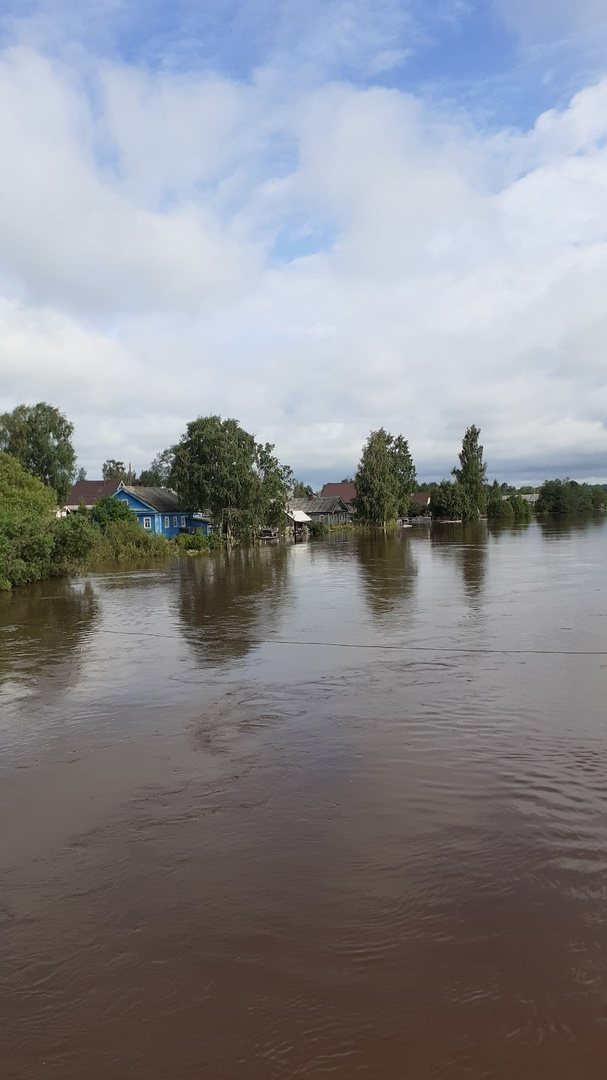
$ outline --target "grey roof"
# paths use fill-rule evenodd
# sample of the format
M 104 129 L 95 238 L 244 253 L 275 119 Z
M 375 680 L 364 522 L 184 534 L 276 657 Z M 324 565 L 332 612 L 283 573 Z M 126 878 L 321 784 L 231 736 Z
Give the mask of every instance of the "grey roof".
M 156 511 L 164 513 L 175 513 L 181 510 L 180 502 L 176 493 L 171 489 L 160 487 L 128 486 L 121 483 L 119 490 L 123 490 L 129 493 L 134 497 L 139 499 Z
M 346 503 L 340 497 L 316 497 L 311 499 L 301 498 L 294 498 L 289 501 L 289 508 L 292 510 L 300 510 L 309 515 L 317 514 L 345 513 L 350 512 Z

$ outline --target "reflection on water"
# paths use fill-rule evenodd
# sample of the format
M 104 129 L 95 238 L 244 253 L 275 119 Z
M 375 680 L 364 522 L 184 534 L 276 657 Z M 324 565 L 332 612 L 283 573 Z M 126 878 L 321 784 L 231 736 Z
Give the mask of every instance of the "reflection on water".
M 26 588 L 0 600 L 0 1056 L 2 1080 L 131 1080 L 278 1080 L 291 1077 L 397 1080 L 603 1080 L 607 1064 L 606 892 L 607 816 L 605 700 L 607 652 L 604 564 L 607 526 L 494 530 L 448 526 L 385 538 L 343 537 L 320 543 L 178 560 L 145 572 L 95 575 L 86 583 Z
M 456 525 L 447 523 L 438 525 L 431 532 L 431 543 L 441 555 L 453 561 L 460 568 L 466 593 L 470 599 L 475 599 L 482 591 L 485 579 L 488 535 L 486 522 L 480 521 Z
M 358 558 L 366 598 L 372 613 L 379 618 L 396 611 L 404 615 L 407 609 L 407 602 L 412 595 L 415 583 L 417 568 L 408 534 L 398 533 L 362 536 L 354 549 Z
M 280 609 L 287 580 L 289 550 L 284 544 L 273 547 L 267 546 L 221 552 L 213 558 L 196 558 L 182 562 L 179 580 L 180 615 L 187 638 L 200 660 L 206 663 L 229 660 L 245 657 L 257 640 L 272 632 L 274 615 Z

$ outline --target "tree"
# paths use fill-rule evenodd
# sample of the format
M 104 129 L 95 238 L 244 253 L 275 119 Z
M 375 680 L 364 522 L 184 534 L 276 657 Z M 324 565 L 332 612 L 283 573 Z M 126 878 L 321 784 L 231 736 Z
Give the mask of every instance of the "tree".
M 292 494 L 294 498 L 312 498 L 314 495 L 313 489 L 310 485 L 306 485 L 301 481 L 295 481 L 293 487 Z
M 270 444 L 258 445 L 253 435 L 245 431 L 234 418 L 223 420 L 218 416 L 200 417 L 189 423 L 180 441 L 173 449 L 173 482 L 184 507 L 190 510 L 209 510 L 230 541 L 235 532 L 250 537 L 260 525 L 279 519 L 293 481 L 290 470 L 280 465 Z
M 109 522 L 121 521 L 125 521 L 137 523 L 136 516 L 125 501 L 109 496 L 98 500 L 91 510 L 91 518 L 94 523 L 105 529 Z
M 394 520 L 397 516 L 406 514 L 409 503 L 409 497 L 415 482 L 415 470 L 409 451 L 408 444 L 402 435 L 394 436 L 382 428 L 370 434 L 364 447 L 355 479 L 357 495 L 355 501 L 357 515 L 367 524 L 385 529 L 388 523 Z
M 545 482 L 540 489 L 539 496 L 536 506 L 537 513 L 559 514 L 576 513 L 590 513 L 595 507 L 600 509 L 601 495 L 595 496 L 593 492 L 598 489 L 568 479 L 564 480 L 555 479 Z
M 54 542 L 53 531 L 55 504 L 54 493 L 43 482 L 26 470 L 14 456 L 0 452 L 0 589 L 10 589 L 11 585 L 40 580 L 49 576 Z
M 102 470 L 103 480 L 114 480 L 126 482 L 128 474 L 124 462 L 113 459 L 108 459 L 103 463 Z
M 139 484 L 151 487 L 166 487 L 171 486 L 171 476 L 173 464 L 173 448 L 168 448 L 156 455 L 147 469 L 142 471 L 139 478 Z
M 84 467 L 80 467 L 77 472 L 76 477 L 76 482 L 80 482 L 86 480 L 87 476 L 87 472 Z
M 433 518 L 461 521 L 464 514 L 464 507 L 466 503 L 466 496 L 460 483 L 446 480 L 437 485 L 432 492 L 431 498 L 430 511 Z
M 14 457 L 31 473 L 55 491 L 58 504 L 65 502 L 74 477 L 76 455 L 72 444 L 73 426 L 58 409 L 44 402 L 31 406 L 19 405 L 12 411 L 0 415 L 0 449 Z
M 480 429 L 473 425 L 467 429 L 462 442 L 462 449 L 459 455 L 460 467 L 454 467 L 452 473 L 463 490 L 465 497 L 462 513 L 464 520 L 473 519 L 485 512 L 487 495 L 486 490 L 486 476 L 487 466 L 483 461 L 483 446 L 478 444 Z
M 397 493 L 398 503 L 397 512 L 400 517 L 404 517 L 409 512 L 410 494 L 414 491 L 416 482 L 416 472 L 409 449 L 408 443 L 402 435 L 398 435 L 393 442 L 392 448 L 393 466 L 397 483 Z

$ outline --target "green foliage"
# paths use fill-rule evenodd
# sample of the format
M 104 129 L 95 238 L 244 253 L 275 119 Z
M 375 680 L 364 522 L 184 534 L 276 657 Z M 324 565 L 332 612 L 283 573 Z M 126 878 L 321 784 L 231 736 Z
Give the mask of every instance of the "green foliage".
M 73 426 L 59 410 L 43 401 L 32 406 L 20 405 L 12 411 L 0 415 L 0 449 L 17 459 L 21 465 L 55 492 L 59 505 L 65 503 L 75 472 L 75 454 L 72 444 Z
M 87 511 L 83 510 L 56 521 L 54 529 L 54 545 L 52 559 L 53 576 L 61 576 L 80 572 L 98 556 L 101 540 L 100 529 L 96 527 Z
M 128 476 L 128 471 L 124 462 L 113 459 L 108 459 L 103 463 L 102 470 L 103 480 L 110 480 L 114 479 L 118 481 L 127 482 Z
M 519 523 L 525 523 L 531 521 L 533 517 L 533 509 L 531 504 L 520 496 L 522 495 L 515 492 L 509 496 L 508 501 L 513 511 L 514 520 Z
M 172 486 L 173 448 L 168 448 L 155 456 L 148 469 L 141 472 L 138 483 L 143 486 L 156 487 L 163 487 Z
M 536 510 L 537 514 L 573 514 L 588 513 L 605 508 L 607 501 L 605 489 L 600 486 L 593 487 L 587 484 L 580 484 L 575 481 L 555 479 L 545 482 L 540 489 Z
M 207 416 L 190 422 L 179 444 L 174 447 L 173 481 L 183 505 L 190 510 L 208 509 L 230 539 L 234 536 L 249 540 L 260 526 L 280 523 L 293 482 L 291 470 L 279 463 L 270 444 L 261 445 L 233 419 L 222 420 L 220 416 Z
M 87 472 L 84 467 L 80 467 L 78 470 L 75 478 L 76 482 L 80 482 L 86 480 L 87 476 Z
M 140 527 L 134 514 L 119 500 L 105 498 L 90 515 L 84 508 L 74 514 L 58 519 L 55 515 L 55 499 L 52 491 L 22 467 L 16 459 L 0 451 L 0 589 L 8 589 L 16 585 L 81 571 L 87 567 L 103 561 L 136 560 L 155 558 L 168 555 L 172 549 L 164 537 L 149 533 Z
M 53 534 L 55 499 L 54 493 L 28 471 L 13 457 L 0 451 L 0 588 L 7 589 L 16 584 L 40 580 L 50 575 L 54 541 Z
M 306 485 L 301 481 L 295 481 L 293 485 L 292 494 L 294 498 L 312 498 L 314 495 L 313 489 L 310 485 Z
M 137 522 L 136 516 L 124 500 L 109 496 L 101 499 L 93 506 L 91 513 L 91 517 L 93 522 L 103 528 L 111 522 L 118 521 Z
M 224 540 L 219 535 L 215 534 L 205 535 L 201 530 L 194 533 L 185 533 L 179 534 L 173 538 L 172 542 L 178 549 L 186 551 L 197 552 L 212 551 L 220 549 L 225 546 Z
M 311 521 L 307 526 L 309 535 L 311 539 L 319 539 L 328 536 L 329 532 L 329 526 L 322 522 L 316 521 Z
M 496 479 L 489 490 L 486 507 L 487 519 L 492 522 L 512 523 L 514 520 L 514 510 L 510 500 L 504 497 L 504 485 L 499 485 Z
M 93 563 L 143 560 L 169 556 L 171 550 L 170 541 L 163 536 L 145 530 L 134 520 L 109 520 L 100 530 L 100 540 L 93 553 Z
M 430 513 L 433 518 L 449 520 L 462 520 L 464 516 L 464 511 L 467 505 L 466 494 L 460 483 L 444 480 L 433 489 L 431 493 Z
M 371 432 L 364 447 L 355 478 L 357 494 L 355 505 L 357 516 L 368 525 L 384 528 L 398 516 L 406 514 L 409 502 L 409 496 L 415 483 L 415 471 L 406 440 L 400 435 L 396 437 L 382 429 Z
M 486 506 L 486 475 L 487 467 L 483 460 L 483 446 L 479 444 L 480 429 L 472 424 L 465 432 L 459 457 L 460 467 L 453 467 L 452 474 L 463 490 L 465 497 L 462 507 L 462 516 L 464 520 L 473 520 L 484 514 Z

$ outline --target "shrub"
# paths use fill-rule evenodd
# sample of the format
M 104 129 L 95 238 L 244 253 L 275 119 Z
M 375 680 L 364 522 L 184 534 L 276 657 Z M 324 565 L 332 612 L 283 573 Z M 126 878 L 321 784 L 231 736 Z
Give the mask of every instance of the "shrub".
M 104 528 L 109 524 L 117 521 L 136 522 L 136 515 L 131 511 L 126 502 L 122 499 L 115 498 L 110 496 L 100 499 L 94 506 L 91 512 L 91 517 L 93 522 Z
M 101 531 L 100 542 L 94 553 L 94 561 L 115 561 L 165 557 L 169 555 L 171 550 L 169 541 L 163 536 L 149 532 L 141 528 L 135 519 L 111 521 Z
M 10 589 L 12 585 L 41 580 L 51 574 L 51 558 L 54 544 L 53 533 L 55 502 L 55 494 L 39 480 L 26 471 L 16 459 L 0 451 L 0 589 Z
M 318 539 L 327 536 L 329 532 L 329 528 L 324 522 L 313 521 L 308 525 L 308 529 L 311 539 Z
M 489 521 L 497 523 L 510 523 L 514 521 L 515 517 L 514 507 L 509 499 L 503 499 L 501 493 L 496 496 L 492 494 L 487 503 L 487 517 Z
M 82 511 L 62 519 L 57 520 L 53 530 L 54 542 L 52 557 L 52 572 L 56 575 L 64 575 L 82 571 L 90 561 L 94 559 L 101 543 L 101 533 L 99 527 L 94 524 L 86 511 Z
M 529 502 L 522 498 L 520 494 L 514 493 L 507 500 L 512 508 L 514 520 L 523 523 L 531 521 L 533 514 L 532 506 Z
M 181 550 L 196 552 L 216 550 L 224 546 L 224 541 L 222 537 L 216 534 L 211 534 L 207 536 L 201 531 L 197 531 L 193 533 L 182 533 L 175 537 L 173 542 Z

